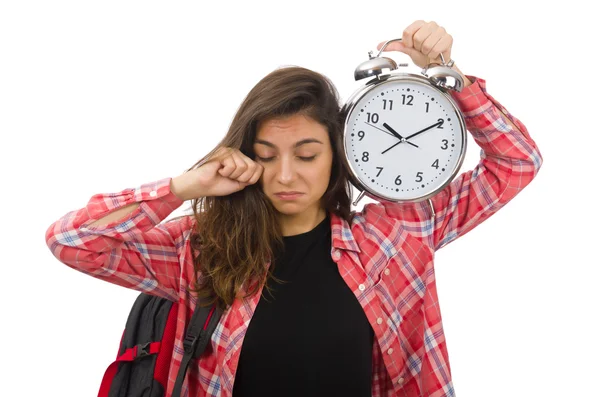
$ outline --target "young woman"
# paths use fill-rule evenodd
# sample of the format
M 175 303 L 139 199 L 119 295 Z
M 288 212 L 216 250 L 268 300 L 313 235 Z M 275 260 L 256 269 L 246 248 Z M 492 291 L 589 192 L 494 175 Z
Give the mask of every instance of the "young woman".
M 94 195 L 85 207 L 68 213 L 49 227 L 46 236 L 48 247 L 61 262 L 94 277 L 181 303 L 168 388 L 172 390 L 182 356 L 182 335 L 200 296 L 214 298 L 225 310 L 207 353 L 188 370 L 182 396 L 451 396 L 453 390 L 433 271 L 434 252 L 478 225 L 506 204 L 534 178 L 543 160 L 525 126 L 487 93 L 484 79 L 463 75 L 465 87 L 461 93 L 453 93 L 475 142 L 483 149 L 481 160 L 474 170 L 459 175 L 450 185 L 431 199 L 437 216 L 432 221 L 427 203 L 401 204 L 385 201 L 365 205 L 361 212 L 351 212 L 349 172 L 343 162 L 342 121 L 337 90 L 326 77 L 301 67 L 284 67 L 269 74 L 252 89 L 240 107 L 224 139 L 209 154 L 183 174 L 112 193 Z M 402 44 L 394 43 L 387 48 L 405 52 L 421 67 L 437 60 L 440 53 L 449 61 L 453 38 L 434 22 L 416 21 L 404 31 Z M 186 200 L 192 200 L 193 214 L 161 222 Z

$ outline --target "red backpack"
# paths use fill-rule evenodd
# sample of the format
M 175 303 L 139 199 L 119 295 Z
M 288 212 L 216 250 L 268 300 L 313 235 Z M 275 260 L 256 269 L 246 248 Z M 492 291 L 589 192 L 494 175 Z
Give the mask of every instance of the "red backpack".
M 105 373 L 97 397 L 164 397 L 166 394 L 169 366 L 174 346 L 176 319 L 178 304 L 167 299 L 147 294 L 141 293 L 132 306 L 121 340 L 116 360 L 110 364 Z M 189 364 L 192 358 L 198 358 L 205 349 L 222 314 L 222 310 L 215 306 L 201 307 L 199 301 L 187 329 L 184 345 L 184 354 L 172 394 L 173 397 L 180 397 L 181 387 Z

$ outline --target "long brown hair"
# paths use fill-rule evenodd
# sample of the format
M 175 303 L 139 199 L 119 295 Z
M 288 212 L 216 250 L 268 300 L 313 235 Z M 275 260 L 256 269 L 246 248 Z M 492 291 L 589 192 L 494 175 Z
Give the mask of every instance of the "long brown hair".
M 262 190 L 260 184 L 256 183 L 228 196 L 196 198 L 191 202 L 196 224 L 190 240 L 195 272 L 199 277 L 192 289 L 202 299 L 208 298 L 225 308 L 232 304 L 243 284 L 248 292 L 245 297 L 254 295 L 272 272 L 272 265 L 267 269 L 266 265 L 283 246 L 283 238 L 277 218 L 277 211 Z M 294 66 L 276 69 L 258 82 L 248 94 L 240 106 L 225 136 L 215 148 L 187 171 L 199 167 L 221 147 L 236 148 L 251 159 L 255 159 L 253 144 L 256 136 L 258 123 L 269 118 L 302 114 L 311 118 L 327 128 L 333 153 L 332 171 L 328 187 L 321 200 L 324 209 L 350 222 L 351 218 L 351 188 L 348 169 L 343 160 L 343 123 L 337 90 L 331 81 L 321 74 L 304 68 Z M 194 258 L 194 250 L 199 252 Z

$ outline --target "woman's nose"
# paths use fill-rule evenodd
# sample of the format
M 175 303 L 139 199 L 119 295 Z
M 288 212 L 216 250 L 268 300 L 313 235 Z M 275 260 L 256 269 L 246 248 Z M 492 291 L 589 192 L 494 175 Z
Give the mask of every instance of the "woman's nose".
M 278 165 L 278 178 L 279 182 L 286 184 L 294 180 L 296 172 L 294 168 L 294 165 L 291 158 L 286 157 L 282 157 L 282 158 Z

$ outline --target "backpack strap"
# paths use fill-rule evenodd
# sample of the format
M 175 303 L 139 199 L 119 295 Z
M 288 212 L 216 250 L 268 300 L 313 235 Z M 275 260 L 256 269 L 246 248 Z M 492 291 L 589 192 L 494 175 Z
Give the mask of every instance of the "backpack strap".
M 190 362 L 192 358 L 199 358 L 204 351 L 219 321 L 223 311 L 215 305 L 211 306 L 203 306 L 198 302 L 191 319 L 183 342 L 184 348 L 184 353 L 173 390 L 172 397 L 180 397 L 182 385 Z
M 143 344 L 139 344 L 131 348 L 129 348 L 112 363 L 108 367 L 102 380 L 99 393 L 99 397 L 104 397 L 109 395 L 111 384 L 118 369 L 118 364 L 122 362 L 130 362 L 142 357 L 144 357 L 153 354 L 157 354 L 160 350 L 161 346 L 161 342 L 151 342 Z

